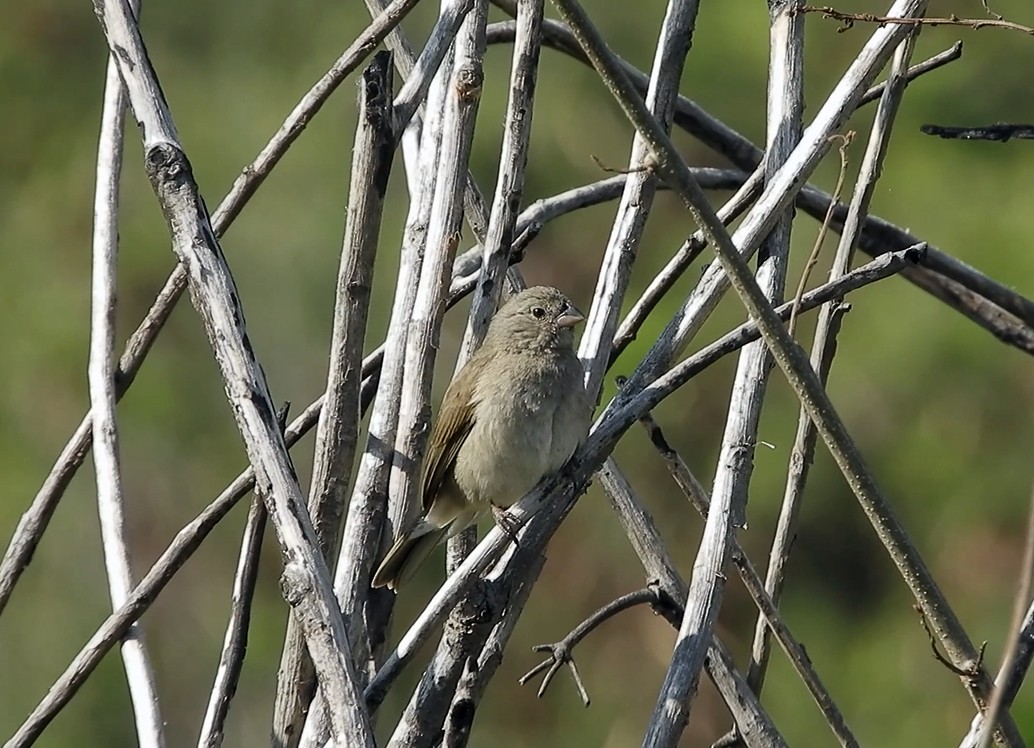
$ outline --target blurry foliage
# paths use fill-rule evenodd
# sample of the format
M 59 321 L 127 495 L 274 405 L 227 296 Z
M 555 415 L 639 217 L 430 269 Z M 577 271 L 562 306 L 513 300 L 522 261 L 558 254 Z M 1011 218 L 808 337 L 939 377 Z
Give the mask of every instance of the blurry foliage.
M 833 398 L 975 641 L 987 639 L 989 663 L 997 664 L 1010 608 L 1031 474 L 1034 398 L 1030 361 L 902 280 L 891 280 L 853 296 L 830 386 Z M 105 60 L 103 40 L 88 2 L 37 0 L 10 6 L 0 29 L 0 79 L 6 114 L 0 136 L 0 336 L 7 354 L 0 358 L 0 473 L 5 477 L 0 526 L 4 543 L 86 406 L 92 174 Z M 955 745 L 973 712 L 956 679 L 933 660 L 906 591 L 834 466 L 820 447 L 790 568 L 785 613 L 864 745 Z M 1033 297 L 1034 253 L 1029 252 L 1031 145 L 946 142 L 920 135 L 918 125 L 1034 121 L 1034 40 L 1006 31 L 935 28 L 922 33 L 915 60 L 965 39 L 965 58 L 908 88 L 873 210 Z M 638 608 L 605 625 L 578 650 L 593 703 L 586 711 L 564 677 L 542 702 L 515 680 L 536 661 L 528 645 L 558 639 L 593 608 L 644 583 L 640 568 L 598 489 L 593 487 L 550 545 L 547 568 L 476 722 L 472 746 L 627 746 L 639 743 L 675 636 L 663 621 Z M 150 52 L 210 209 L 310 85 L 368 21 L 360 2 L 182 2 L 144 4 L 144 29 Z M 321 392 L 355 114 L 353 81 L 346 82 L 224 237 L 255 345 L 277 398 L 302 406 Z M 140 576 L 177 530 L 245 464 L 214 364 L 192 309 L 182 303 L 120 409 L 124 468 L 136 572 Z M 108 611 L 90 470 L 85 467 L 66 496 L 0 624 L 0 736 L 11 734 Z M 155 658 L 170 747 L 189 744 L 196 736 L 220 646 L 244 509 L 239 507 L 215 532 L 142 621 Z M 543 53 L 526 202 L 601 176 L 590 156 L 617 167 L 626 162 L 631 130 L 591 71 L 548 50 Z M 759 2 L 703 3 L 681 91 L 757 142 L 763 140 L 768 14 Z M 173 265 L 164 226 L 141 168 L 135 129 L 131 128 L 123 184 L 119 323 L 123 337 L 136 325 Z M 268 543 L 244 675 L 229 723 L 227 746 L 262 745 L 267 735 L 286 610 L 278 591 L 279 557 Z M 609 204 L 565 218 L 544 230 L 523 266 L 530 281 L 555 283 L 587 302 L 615 206 Z M 113 653 L 39 741 L 47 747 L 132 745 L 134 736 L 120 661 Z M 795 426 L 797 403 L 776 372 L 763 421 L 755 471 L 744 544 L 763 567 Z M 657 415 L 669 437 L 707 484 L 719 443 L 733 362 L 715 366 L 669 400 Z M 700 527 L 639 432 L 633 429 L 616 451 L 688 576 Z M 834 22 L 811 16 L 807 28 L 807 100 L 812 114 L 872 29 L 862 23 L 842 35 Z M 831 740 L 803 688 L 777 652 L 763 698 L 792 745 L 825 745 Z M 664 3 L 585 2 L 618 53 L 648 68 Z M 488 194 L 495 176 L 510 49 L 491 48 L 472 169 Z M 386 211 L 368 349 L 385 329 L 406 205 L 399 158 Z M 658 197 L 630 290 L 639 292 L 693 226 L 674 198 Z M 743 662 L 753 629 L 754 610 L 734 581 L 718 629 Z M 721 703 L 705 680 L 683 745 L 705 745 L 728 727 Z M 627 373 L 676 307 L 677 293 L 663 303 L 612 373 Z M 431 565 L 398 605 L 397 627 L 405 626 L 441 577 Z M 440 393 L 451 371 L 464 316 L 462 308 L 447 318 L 436 386 Z M 701 344 L 744 317 L 731 297 L 698 337 Z M 675 138 L 690 164 L 723 164 L 720 158 L 680 132 Z M 794 280 L 817 227 L 802 216 L 795 227 Z M 392 693 L 379 724 L 387 730 L 417 675 L 413 671 Z M 860 162 L 872 106 L 853 118 L 852 170 Z M 1013 710 L 1021 729 L 1034 736 L 1034 702 L 1028 685 Z M 1034 23 L 1025 0 L 997 0 L 994 9 L 1019 23 Z M 437 12 L 428 1 L 404 25 L 419 39 Z M 936 3 L 938 14 L 981 15 L 977 0 Z M 828 159 L 814 179 L 829 189 L 836 165 Z M 859 0 L 846 9 L 879 12 L 886 5 Z M 295 457 L 305 485 L 310 444 Z M 698 275 L 700 262 L 676 288 L 683 294 Z

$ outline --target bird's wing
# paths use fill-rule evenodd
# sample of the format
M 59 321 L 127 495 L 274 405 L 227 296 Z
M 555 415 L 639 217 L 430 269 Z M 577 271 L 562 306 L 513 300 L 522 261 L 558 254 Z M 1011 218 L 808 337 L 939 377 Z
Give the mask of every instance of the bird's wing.
M 432 428 L 424 468 L 421 490 L 424 511 L 429 510 L 458 454 L 474 424 L 475 410 L 473 399 L 475 392 L 474 385 L 484 365 L 484 359 L 476 355 L 470 359 L 447 389 L 439 414 Z

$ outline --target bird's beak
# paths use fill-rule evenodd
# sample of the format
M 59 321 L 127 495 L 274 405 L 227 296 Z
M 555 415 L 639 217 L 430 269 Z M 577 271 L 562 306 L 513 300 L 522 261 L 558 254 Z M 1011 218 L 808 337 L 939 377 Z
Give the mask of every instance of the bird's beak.
M 558 327 L 565 328 L 573 327 L 585 319 L 584 315 L 572 304 L 568 303 L 561 313 L 556 317 L 555 323 Z

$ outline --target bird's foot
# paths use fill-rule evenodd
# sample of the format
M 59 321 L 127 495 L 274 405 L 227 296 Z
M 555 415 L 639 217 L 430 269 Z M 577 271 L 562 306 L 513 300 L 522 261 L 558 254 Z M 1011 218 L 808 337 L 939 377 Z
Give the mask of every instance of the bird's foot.
M 492 513 L 496 523 L 505 534 L 511 539 L 515 546 L 519 547 L 518 532 L 520 529 L 520 524 L 513 516 L 508 513 L 506 509 L 493 503 L 491 506 Z

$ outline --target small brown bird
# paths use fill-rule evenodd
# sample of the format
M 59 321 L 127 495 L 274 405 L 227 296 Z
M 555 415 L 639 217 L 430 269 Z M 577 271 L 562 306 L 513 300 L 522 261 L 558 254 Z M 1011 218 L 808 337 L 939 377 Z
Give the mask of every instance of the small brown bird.
M 372 585 L 396 590 L 439 542 L 465 529 L 490 507 L 498 522 L 504 510 L 569 460 L 587 434 L 592 407 L 583 385 L 583 369 L 575 353 L 573 327 L 585 318 L 562 292 L 552 287 L 532 287 L 515 295 L 491 320 L 483 345 L 474 353 L 449 386 L 430 436 L 421 485 L 423 516 L 396 540 L 374 575 Z

